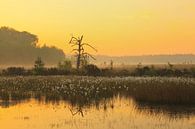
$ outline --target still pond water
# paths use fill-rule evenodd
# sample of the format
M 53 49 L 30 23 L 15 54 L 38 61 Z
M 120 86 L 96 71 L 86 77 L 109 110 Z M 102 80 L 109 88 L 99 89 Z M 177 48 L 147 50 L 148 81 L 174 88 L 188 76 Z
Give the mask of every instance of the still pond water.
M 100 105 L 93 105 L 86 107 L 81 108 L 74 106 L 62 101 L 57 103 L 49 103 L 37 101 L 32 99 L 18 103 L 14 102 L 9 103 L 1 102 L 0 105 L 0 128 L 3 129 L 195 129 L 195 107 L 177 106 L 171 105 L 173 106 L 160 105 L 162 106 L 150 105 L 142 105 L 135 103 L 132 99 L 122 98 L 117 97 L 109 101 L 105 101 Z

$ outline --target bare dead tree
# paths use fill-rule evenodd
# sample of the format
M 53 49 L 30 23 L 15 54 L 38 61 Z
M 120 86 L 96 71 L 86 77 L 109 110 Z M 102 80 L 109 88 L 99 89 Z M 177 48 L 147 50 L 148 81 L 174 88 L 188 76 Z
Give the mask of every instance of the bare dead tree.
M 69 43 L 70 45 L 71 43 L 71 47 L 77 47 L 73 49 L 72 52 L 74 52 L 77 59 L 77 61 L 76 68 L 79 69 L 81 65 L 81 61 L 87 61 L 87 59 L 91 58 L 95 60 L 95 58 L 89 53 L 85 51 L 85 47 L 87 46 L 91 48 L 97 52 L 97 51 L 94 47 L 87 43 L 84 43 L 83 40 L 83 36 L 77 38 L 73 36 L 72 37 Z

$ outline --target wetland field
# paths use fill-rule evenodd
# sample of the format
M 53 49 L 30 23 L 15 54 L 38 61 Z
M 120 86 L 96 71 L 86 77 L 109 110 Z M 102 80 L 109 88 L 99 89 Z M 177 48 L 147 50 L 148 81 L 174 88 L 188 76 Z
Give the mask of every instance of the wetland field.
M 115 77 L 111 78 L 107 77 L 68 76 L 17 76 L 15 77 L 0 77 L 0 123 L 3 129 L 65 129 L 75 129 L 79 128 L 88 129 L 138 129 L 191 129 L 195 128 L 195 78 L 156 77 Z

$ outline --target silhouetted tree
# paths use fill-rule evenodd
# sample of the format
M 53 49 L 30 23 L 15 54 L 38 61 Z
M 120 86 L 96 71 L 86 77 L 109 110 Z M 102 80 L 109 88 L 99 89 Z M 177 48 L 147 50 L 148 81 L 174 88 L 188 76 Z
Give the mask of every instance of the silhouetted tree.
M 137 66 L 137 68 L 141 68 L 142 67 L 142 63 L 140 61 Z
M 66 70 L 67 71 L 72 69 L 72 65 L 71 61 L 67 60 L 66 60 L 62 62 L 59 62 L 58 64 L 58 68 L 61 70 Z
M 87 43 L 83 43 L 83 36 L 77 38 L 76 37 L 72 37 L 69 43 L 70 45 L 71 43 L 71 47 L 77 47 L 73 49 L 72 52 L 76 52 L 75 53 L 77 60 L 76 68 L 79 69 L 81 65 L 82 61 L 83 61 L 83 62 L 88 60 L 88 58 L 91 58 L 95 60 L 95 58 L 90 54 L 86 52 L 85 53 L 85 48 L 83 47 L 87 46 L 91 48 L 96 51 L 97 51 L 94 47 Z
M 44 67 L 45 64 L 44 63 L 41 58 L 42 57 L 39 57 L 35 60 L 34 69 L 35 74 L 39 74 L 37 75 L 42 74 L 43 74 L 45 68 Z
M 111 60 L 110 63 L 110 69 L 113 70 L 113 60 Z
M 174 65 L 169 62 L 168 61 L 168 65 L 170 69 L 174 69 L 173 68 Z

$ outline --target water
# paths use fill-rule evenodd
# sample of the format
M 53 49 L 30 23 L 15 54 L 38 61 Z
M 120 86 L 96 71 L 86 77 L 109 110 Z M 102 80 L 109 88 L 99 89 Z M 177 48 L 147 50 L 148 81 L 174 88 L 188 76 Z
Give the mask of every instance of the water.
M 146 105 L 142 105 L 135 103 L 132 99 L 122 98 L 117 97 L 113 99 L 108 101 L 104 101 L 99 105 L 93 105 L 85 107 L 72 106 L 68 103 L 62 101 L 55 103 L 48 103 L 41 101 L 37 101 L 32 99 L 17 103 L 16 102 L 6 103 L 1 102 L 0 107 L 0 125 L 1 129 L 195 129 L 195 107 L 175 106 L 168 106 L 164 105 L 158 106 Z

